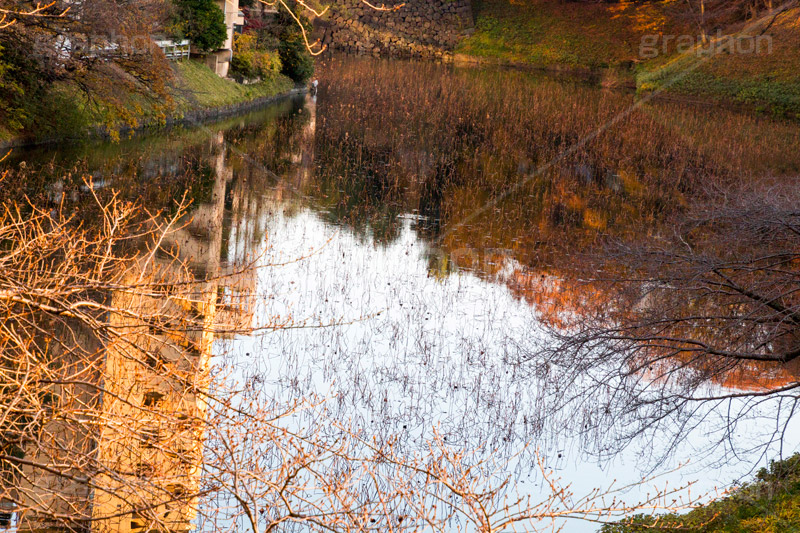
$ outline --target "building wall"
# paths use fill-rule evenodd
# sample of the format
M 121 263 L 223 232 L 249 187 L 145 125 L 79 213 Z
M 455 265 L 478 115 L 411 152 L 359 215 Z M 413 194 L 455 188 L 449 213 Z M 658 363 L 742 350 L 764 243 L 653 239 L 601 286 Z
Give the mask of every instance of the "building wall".
M 239 15 L 239 0 L 217 0 L 216 4 L 223 12 L 225 16 L 225 22 L 227 29 L 227 35 L 225 41 L 220 49 L 207 55 L 205 64 L 221 77 L 226 77 L 229 70 L 233 47 L 234 39 L 234 25 L 241 25 L 243 21 Z

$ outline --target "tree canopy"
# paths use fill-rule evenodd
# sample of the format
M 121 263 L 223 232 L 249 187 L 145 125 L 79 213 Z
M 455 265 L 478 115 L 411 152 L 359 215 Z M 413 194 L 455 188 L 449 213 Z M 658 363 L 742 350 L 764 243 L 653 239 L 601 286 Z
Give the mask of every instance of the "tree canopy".
M 176 25 L 179 31 L 197 47 L 205 51 L 211 51 L 221 48 L 227 37 L 227 29 L 224 18 L 224 13 L 213 0 L 175 0 L 177 11 L 176 16 L 178 20 Z

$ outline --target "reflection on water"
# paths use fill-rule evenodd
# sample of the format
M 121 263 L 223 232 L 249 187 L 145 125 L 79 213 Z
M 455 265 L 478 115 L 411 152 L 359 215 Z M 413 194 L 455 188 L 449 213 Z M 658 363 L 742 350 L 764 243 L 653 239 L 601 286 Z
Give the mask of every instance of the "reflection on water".
M 198 495 L 202 493 L 203 462 L 213 343 L 227 333 L 249 329 L 253 315 L 252 296 L 256 279 L 253 270 L 237 270 L 232 262 L 221 265 L 223 243 L 228 240 L 223 222 L 226 209 L 226 187 L 234 176 L 226 164 L 227 152 L 219 132 L 202 142 L 203 158 L 185 165 L 180 158 L 159 156 L 131 164 L 123 158 L 101 159 L 98 166 L 89 170 L 94 182 L 75 188 L 60 178 L 48 186 L 45 194 L 55 202 L 68 193 L 77 204 L 80 196 L 89 196 L 89 187 L 100 188 L 123 182 L 127 171 L 146 180 L 189 176 L 182 182 L 196 185 L 191 217 L 172 221 L 175 229 L 164 236 L 158 248 L 107 281 L 108 287 L 90 296 L 97 302 L 98 315 L 77 315 L 59 321 L 57 312 L 50 319 L 33 312 L 24 324 L 42 323 L 47 329 L 34 329 L 32 357 L 42 356 L 31 373 L 30 360 L 4 358 L 4 394 L 19 383 L 19 397 L 29 390 L 43 397 L 43 410 L 36 412 L 37 403 L 12 402 L 4 406 L 4 427 L 3 453 L 10 453 L 15 459 L 2 461 L 4 526 L 21 531 L 188 531 L 195 528 Z M 125 220 L 116 207 L 104 213 L 109 226 Z M 154 201 L 147 206 L 168 213 L 177 206 Z M 92 282 L 88 276 L 74 280 L 77 287 Z M 150 230 L 139 231 L 143 242 Z M 64 175 L 60 169 L 52 169 L 55 176 Z
M 508 72 L 457 70 L 447 66 L 338 58 L 322 68 L 319 96 L 287 101 L 274 108 L 189 131 L 67 153 L 42 150 L 14 154 L 51 178 L 46 193 L 52 200 L 80 193 L 80 186 L 63 176 L 92 175 L 96 185 L 117 188 L 155 208 L 168 210 L 185 191 L 194 204 L 191 220 L 166 245 L 190 263 L 198 279 L 255 257 L 264 268 L 225 284 L 210 284 L 187 310 L 209 321 L 275 323 L 288 320 L 308 326 L 228 339 L 215 349 L 237 365 L 242 380 L 263 387 L 264 398 L 290 401 L 316 395 L 328 398 L 328 414 L 382 438 L 400 434 L 402 447 L 412 449 L 426 440 L 436 426 L 449 445 L 474 449 L 487 456 L 509 457 L 526 445 L 541 450 L 546 463 L 579 491 L 609 484 L 612 478 L 631 483 L 650 467 L 662 471 L 692 458 L 693 464 L 668 478 L 672 481 L 702 479 L 700 490 L 730 482 L 758 460 L 745 454 L 718 471 L 716 458 L 703 454 L 726 426 L 725 415 L 710 408 L 696 413 L 707 419 L 682 443 L 633 442 L 623 453 L 611 455 L 613 435 L 597 434 L 580 413 L 552 411 L 547 368 L 517 364 L 523 351 L 548 339 L 546 326 L 563 326 L 587 309 L 609 305 L 607 296 L 570 283 L 564 274 L 601 231 L 623 236 L 652 231 L 690 198 L 704 197 L 710 185 L 799 172 L 798 132 L 789 125 L 733 113 L 683 108 L 664 104 L 644 106 L 622 116 L 600 136 L 592 132 L 630 107 L 632 96 Z M 151 428 L 157 445 L 130 445 L 116 425 L 80 442 L 97 447 L 99 465 L 118 461 L 159 480 L 155 485 L 168 493 L 199 482 L 190 457 L 201 452 L 200 438 L 131 413 L 115 398 L 192 417 L 203 417 L 201 401 L 157 372 L 165 364 L 175 364 L 197 384 L 208 371 L 213 336 L 201 333 L 185 351 L 153 347 L 153 372 L 132 368 L 110 347 L 103 347 L 108 386 L 102 409 L 108 417 Z M 76 498 L 116 520 L 108 529 L 141 531 L 147 524 L 124 510 L 139 493 L 90 498 L 87 486 L 53 490 L 74 493 Z M 758 377 L 748 373 L 715 385 L 743 391 L 797 380 L 797 370 L 782 367 Z M 517 455 L 511 466 L 523 494 L 542 492 L 530 451 Z M 728 436 L 731 445 L 758 438 L 772 416 L 766 404 Z M 188 529 L 195 516 L 188 504 L 175 511 L 173 530 Z M 19 523 L 19 529 L 42 530 L 32 517 Z M 652 463 L 669 447 L 672 453 L 664 464 Z M 797 444 L 798 435 L 787 435 L 784 451 Z M 237 294 L 257 294 L 256 302 L 241 302 Z M 137 305 L 165 305 L 155 299 Z M 722 139 L 719 130 L 736 132 Z

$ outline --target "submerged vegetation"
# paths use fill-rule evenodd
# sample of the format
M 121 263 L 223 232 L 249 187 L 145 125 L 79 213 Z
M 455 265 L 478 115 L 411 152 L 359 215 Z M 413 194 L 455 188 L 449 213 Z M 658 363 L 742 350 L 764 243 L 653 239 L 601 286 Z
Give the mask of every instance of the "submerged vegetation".
M 497 202 L 492 209 L 474 214 L 469 223 L 444 230 L 440 243 L 454 250 L 469 247 L 515 250 L 515 258 L 528 266 L 538 257 L 544 264 L 551 258 L 547 244 L 567 237 L 576 245 L 591 243 L 604 231 L 621 237 L 645 231 L 715 186 L 746 183 L 768 173 L 788 179 L 800 170 L 800 160 L 793 148 L 800 140 L 800 132 L 792 123 L 770 122 L 746 114 L 655 103 L 637 106 L 631 94 L 604 92 L 575 83 L 564 83 L 533 74 L 498 69 L 481 71 L 405 62 L 358 61 L 340 57 L 324 64 L 321 75 L 330 80 L 320 104 L 321 121 L 317 135 L 323 147 L 315 153 L 319 164 L 317 187 L 325 187 L 326 202 L 346 220 L 400 225 L 393 215 L 411 210 L 440 221 L 441 227 L 466 217 L 478 199 Z M 374 99 L 393 103 L 379 114 L 373 113 L 369 102 Z M 365 85 L 358 80 L 380 78 L 381 86 Z M 595 135 L 598 124 L 609 124 L 600 135 Z M 502 220 L 494 215 L 503 209 Z

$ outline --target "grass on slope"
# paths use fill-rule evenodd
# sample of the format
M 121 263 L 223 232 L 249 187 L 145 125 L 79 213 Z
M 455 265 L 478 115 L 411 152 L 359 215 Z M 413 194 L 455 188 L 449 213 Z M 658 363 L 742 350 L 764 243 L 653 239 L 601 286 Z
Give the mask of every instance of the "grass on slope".
M 254 84 L 243 85 L 230 80 L 221 78 L 202 63 L 190 60 L 175 63 L 174 68 L 176 75 L 176 84 L 174 95 L 181 108 L 185 109 L 198 108 L 210 108 L 231 105 L 248 101 L 259 98 L 273 96 L 289 90 L 295 85 L 289 78 L 279 74 L 275 74 L 270 78 Z
M 264 97 L 271 97 L 290 90 L 295 84 L 287 77 L 278 74 L 258 83 L 243 85 L 221 78 L 202 63 L 190 59 L 172 64 L 174 77 L 168 85 L 169 97 L 161 100 L 149 99 L 123 86 L 114 87 L 116 100 L 122 104 L 112 104 L 100 94 L 90 101 L 75 85 L 63 82 L 53 84 L 46 93 L 46 97 L 30 102 L 26 110 L 27 118 L 24 130 L 16 131 L 0 126 L 0 141 L 13 139 L 19 136 L 31 138 L 85 138 L 95 126 L 103 126 L 112 139 L 118 139 L 120 128 L 163 124 L 168 116 L 180 116 L 191 110 L 221 107 L 245 102 Z
M 730 53 L 700 54 L 696 49 L 679 53 L 671 46 L 667 53 L 653 59 L 643 58 L 640 49 L 645 35 L 673 36 L 696 37 L 697 29 L 677 20 L 673 1 L 608 3 L 566 2 L 555 0 L 474 0 L 473 7 L 477 22 L 474 34 L 462 41 L 455 52 L 467 55 L 485 58 L 502 63 L 548 68 L 565 67 L 599 72 L 609 68 L 618 80 L 602 78 L 604 83 L 617 84 L 635 79 L 637 88 L 644 91 L 666 88 L 668 92 L 703 100 L 737 105 L 781 116 L 800 118 L 800 7 L 781 14 L 768 29 L 769 47 L 763 39 L 759 45 L 760 53 L 741 53 L 773 21 L 771 15 L 746 26 L 725 28 L 725 33 L 739 40 Z
M 725 48 L 719 47 L 717 53 L 709 53 L 710 46 L 705 51 L 691 50 L 671 58 L 665 63 L 645 67 L 637 74 L 637 87 L 641 90 L 655 90 L 668 85 L 670 91 L 721 101 L 737 103 L 776 115 L 800 118 L 800 8 L 795 8 L 781 15 L 772 26 L 766 36 L 769 40 L 755 41 L 763 27 L 772 20 L 771 15 L 749 26 L 747 30 L 733 35 L 736 43 Z M 758 52 L 749 53 L 750 48 Z
M 657 531 L 661 533 L 787 533 L 800 531 L 800 454 L 796 454 L 786 460 L 772 463 L 768 469 L 764 468 L 759 471 L 754 482 L 739 487 L 726 497 L 682 515 L 671 514 L 659 517 L 639 516 L 628 522 L 606 525 L 602 529 L 602 533 L 640 533 Z
M 671 24 L 659 3 L 632 4 L 580 3 L 567 3 L 548 0 L 476 0 L 473 5 L 476 22 L 475 33 L 460 43 L 456 52 L 474 56 L 494 58 L 506 63 L 525 64 L 545 67 L 564 66 L 593 68 L 628 65 L 637 60 L 642 33 L 662 31 Z

